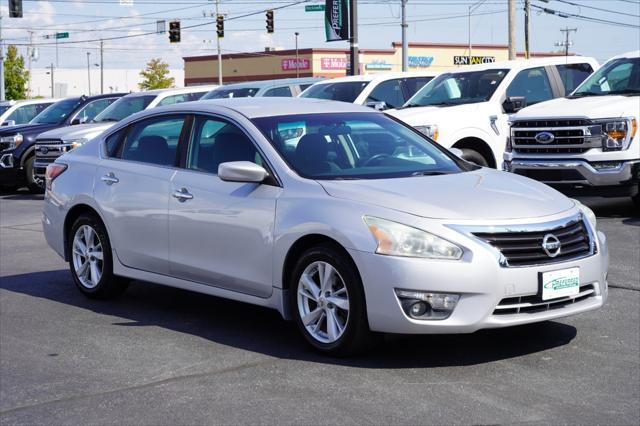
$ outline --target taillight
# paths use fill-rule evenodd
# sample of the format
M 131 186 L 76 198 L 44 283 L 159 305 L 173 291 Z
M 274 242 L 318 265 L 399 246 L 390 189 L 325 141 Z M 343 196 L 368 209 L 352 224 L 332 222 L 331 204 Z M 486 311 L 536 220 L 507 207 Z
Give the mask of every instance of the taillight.
M 67 164 L 52 163 L 47 166 L 45 175 L 46 185 L 47 190 L 51 190 L 53 180 L 54 180 L 67 169 Z

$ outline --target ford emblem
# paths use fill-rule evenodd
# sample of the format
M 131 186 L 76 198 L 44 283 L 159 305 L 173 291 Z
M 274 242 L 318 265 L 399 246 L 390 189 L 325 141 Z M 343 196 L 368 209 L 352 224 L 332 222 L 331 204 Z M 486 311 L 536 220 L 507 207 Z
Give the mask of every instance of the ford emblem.
M 39 148 L 38 147 L 38 151 L 42 154 L 47 154 L 49 150 L 48 147 L 44 146 Z
M 535 135 L 535 140 L 539 143 L 544 144 L 548 144 L 554 141 L 555 137 L 553 133 L 547 132 L 541 132 Z
M 551 258 L 555 258 L 560 254 L 561 250 L 561 243 L 559 239 L 555 235 L 551 234 L 546 234 L 543 238 L 542 247 L 545 253 Z

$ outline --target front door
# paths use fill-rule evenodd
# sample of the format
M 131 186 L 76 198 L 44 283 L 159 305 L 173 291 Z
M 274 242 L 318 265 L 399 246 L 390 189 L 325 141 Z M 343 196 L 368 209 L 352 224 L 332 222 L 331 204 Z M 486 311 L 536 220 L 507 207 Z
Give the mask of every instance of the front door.
M 219 118 L 201 116 L 195 118 L 184 169 L 176 172 L 171 184 L 172 195 L 169 201 L 169 253 L 171 273 L 175 277 L 261 297 L 268 297 L 272 291 L 272 253 L 276 200 L 281 191 L 281 187 L 267 184 L 226 182 L 217 177 L 218 164 L 231 161 L 250 161 L 264 165 L 264 161 L 253 142 L 235 125 Z
M 168 208 L 171 180 L 176 172 L 175 164 L 178 144 L 185 121 L 185 115 L 173 115 L 150 118 L 131 125 L 123 131 L 110 136 L 106 143 L 109 156 L 101 161 L 95 185 L 95 198 L 98 202 L 108 224 L 111 242 L 118 258 L 125 266 L 157 273 L 168 274 Z

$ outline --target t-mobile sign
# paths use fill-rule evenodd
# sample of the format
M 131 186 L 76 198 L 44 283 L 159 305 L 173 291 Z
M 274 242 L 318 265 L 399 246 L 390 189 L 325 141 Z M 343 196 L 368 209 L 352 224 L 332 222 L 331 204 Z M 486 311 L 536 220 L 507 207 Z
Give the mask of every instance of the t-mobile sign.
M 321 69 L 326 70 L 346 70 L 348 66 L 348 58 L 333 58 L 329 57 L 327 58 L 321 58 Z
M 282 71 L 302 70 L 306 70 L 310 69 L 310 61 L 305 58 L 298 58 L 298 67 L 296 67 L 296 58 L 291 58 L 287 59 L 282 59 Z

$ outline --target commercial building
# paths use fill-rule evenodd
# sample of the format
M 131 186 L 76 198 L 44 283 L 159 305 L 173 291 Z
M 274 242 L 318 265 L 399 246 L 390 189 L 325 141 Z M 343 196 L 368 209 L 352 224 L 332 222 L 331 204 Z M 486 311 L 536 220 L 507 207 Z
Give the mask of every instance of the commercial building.
M 297 51 L 297 67 L 295 50 L 266 50 L 262 52 L 231 54 L 222 54 L 222 74 L 224 83 L 282 78 L 319 76 L 331 78 L 345 75 L 349 66 L 349 53 L 347 49 L 305 48 Z M 467 44 L 422 43 L 409 43 L 409 71 L 429 69 L 444 71 L 468 64 L 469 60 L 469 53 Z M 360 49 L 360 73 L 373 73 L 395 71 L 401 71 L 402 59 L 401 43 L 394 42 L 391 49 Z M 184 57 L 185 69 L 185 85 L 217 83 L 218 79 L 217 55 Z M 478 44 L 472 46 L 472 63 L 501 61 L 508 59 L 508 45 Z M 563 53 L 549 52 L 534 52 L 531 57 L 559 56 Z M 524 57 L 524 53 L 519 53 L 518 57 Z

